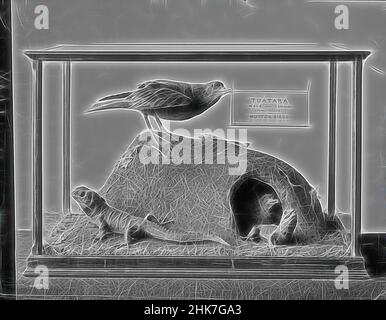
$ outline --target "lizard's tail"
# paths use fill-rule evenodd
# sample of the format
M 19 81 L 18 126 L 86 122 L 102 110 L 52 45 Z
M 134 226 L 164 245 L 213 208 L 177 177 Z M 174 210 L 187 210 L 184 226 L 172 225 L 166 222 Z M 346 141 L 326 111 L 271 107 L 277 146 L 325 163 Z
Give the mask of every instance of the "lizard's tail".
M 186 233 L 178 235 L 178 239 L 174 239 L 174 241 L 187 243 L 208 242 L 214 242 L 222 244 L 227 246 L 231 246 L 230 244 L 220 237 L 215 235 L 208 234 L 204 235 L 199 233 Z
M 210 238 L 208 238 L 208 240 L 220 243 L 227 246 L 231 246 L 231 245 L 220 237 L 218 236 L 210 236 Z

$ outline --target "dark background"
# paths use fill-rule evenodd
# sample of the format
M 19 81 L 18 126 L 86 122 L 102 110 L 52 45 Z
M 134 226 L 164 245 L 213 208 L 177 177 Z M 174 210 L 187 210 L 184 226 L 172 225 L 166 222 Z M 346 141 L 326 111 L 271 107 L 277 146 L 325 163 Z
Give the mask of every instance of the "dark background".
M 13 120 L 12 97 L 12 72 L 11 67 L 12 63 L 11 40 L 11 10 L 9 1 L 0 1 L 0 15 L 2 24 L 0 27 L 0 301 L 3 297 L 7 298 L 15 293 L 15 238 L 14 240 L 15 231 L 14 192 L 13 169 L 14 154 L 13 143 L 13 130 L 12 126 Z

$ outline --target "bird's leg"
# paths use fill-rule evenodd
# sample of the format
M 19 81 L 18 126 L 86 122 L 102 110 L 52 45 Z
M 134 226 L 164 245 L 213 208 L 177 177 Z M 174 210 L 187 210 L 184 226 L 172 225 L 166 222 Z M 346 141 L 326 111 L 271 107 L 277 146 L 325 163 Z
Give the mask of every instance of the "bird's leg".
M 160 139 L 168 144 L 170 143 L 170 139 L 168 140 L 164 138 L 163 137 L 163 131 L 164 131 L 170 135 L 171 134 L 163 125 L 159 118 L 155 113 L 153 116 L 155 119 L 161 131 L 157 131 L 160 133 L 158 135 L 159 139 Z M 151 125 L 148 115 L 144 115 L 148 128 L 154 133 L 155 130 L 154 129 Z M 157 139 L 155 139 L 158 145 L 159 145 L 159 143 Z M 166 156 L 165 154 L 161 152 L 164 157 Z
M 144 114 L 142 114 L 146 124 L 149 130 L 153 132 L 153 129 L 151 124 L 149 118 L 148 114 L 142 113 Z
M 156 113 L 154 116 L 154 117 L 160 129 L 169 134 L 171 134 L 171 132 L 165 127 L 160 119 Z
M 151 133 L 153 138 L 157 143 L 159 146 L 159 142 L 158 140 L 155 136 L 154 129 L 151 124 L 149 118 L 150 117 L 146 114 L 143 114 L 143 117 L 145 121 L 147 127 Z
M 163 124 L 161 120 L 159 118 L 157 114 L 154 114 L 154 117 L 157 123 L 157 124 L 161 130 L 161 132 L 160 139 L 168 144 L 170 143 L 170 137 L 172 134 Z M 169 137 L 169 139 L 164 139 L 163 136 L 163 132 L 165 132 Z
M 157 138 L 156 136 L 154 131 L 155 131 L 151 124 L 149 120 L 149 118 L 148 114 L 144 113 L 143 114 L 143 115 L 145 122 L 147 126 L 150 131 L 153 138 L 159 147 L 160 145 L 159 141 L 158 139 L 160 138 L 165 141 L 167 141 L 162 138 L 162 132 L 161 135 L 157 135 Z M 167 157 L 166 156 L 160 149 L 156 148 L 162 155 L 163 157 Z

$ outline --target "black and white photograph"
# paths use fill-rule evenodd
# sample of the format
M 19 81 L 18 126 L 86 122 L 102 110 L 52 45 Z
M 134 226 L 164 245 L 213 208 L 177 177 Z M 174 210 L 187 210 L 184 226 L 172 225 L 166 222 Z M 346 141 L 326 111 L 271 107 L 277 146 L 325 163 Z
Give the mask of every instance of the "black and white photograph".
M 148 318 L 196 316 L 249 316 L 240 300 L 384 300 L 386 296 L 386 1 L 246 0 L 49 0 L 14 0 L 0 2 L 1 55 L 0 92 L 2 187 L 0 230 L 1 245 L 0 298 L 16 300 L 142 300 L 138 311 Z M 187 303 L 169 308 L 162 300 L 182 300 Z

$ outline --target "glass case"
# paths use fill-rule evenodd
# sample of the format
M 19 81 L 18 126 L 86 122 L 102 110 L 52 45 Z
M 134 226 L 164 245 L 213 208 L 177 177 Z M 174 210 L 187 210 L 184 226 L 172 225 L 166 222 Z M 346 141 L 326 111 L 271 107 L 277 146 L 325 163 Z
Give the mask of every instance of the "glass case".
M 43 50 L 28 50 L 24 53 L 32 61 L 34 82 L 33 109 L 33 245 L 25 275 L 34 275 L 34 266 L 44 263 L 53 276 L 83 276 L 174 277 L 178 276 L 256 278 L 272 277 L 329 278 L 340 264 L 351 269 L 350 277 L 365 277 L 357 241 L 361 228 L 362 88 L 362 70 L 368 51 L 318 50 L 274 50 L 251 45 L 109 45 L 79 46 L 65 45 Z

